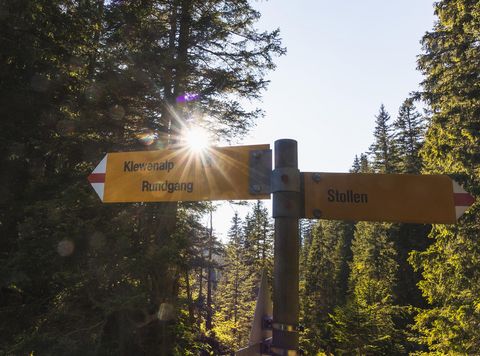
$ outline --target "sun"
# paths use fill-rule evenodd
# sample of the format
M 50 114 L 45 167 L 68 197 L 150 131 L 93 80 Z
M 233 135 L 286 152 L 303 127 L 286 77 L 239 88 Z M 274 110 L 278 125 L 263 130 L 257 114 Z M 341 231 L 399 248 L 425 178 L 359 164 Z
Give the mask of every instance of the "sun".
M 210 140 L 209 136 L 207 131 L 202 128 L 198 127 L 193 127 L 188 129 L 183 136 L 184 137 L 184 141 L 186 145 L 191 151 L 199 153 L 205 150 L 209 146 Z

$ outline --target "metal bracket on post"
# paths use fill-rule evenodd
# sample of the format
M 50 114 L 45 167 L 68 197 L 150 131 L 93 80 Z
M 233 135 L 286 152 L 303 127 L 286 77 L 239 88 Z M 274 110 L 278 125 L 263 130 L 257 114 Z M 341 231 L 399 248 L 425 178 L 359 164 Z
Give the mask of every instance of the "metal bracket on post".
M 260 354 L 263 355 L 271 355 L 271 349 L 272 339 L 271 337 L 261 342 L 260 347 Z
M 298 194 L 300 191 L 301 182 L 300 181 L 300 173 L 298 168 L 290 167 L 279 167 L 272 171 L 272 193 L 282 193 L 276 195 L 276 201 L 273 205 L 272 214 L 273 218 L 286 217 L 299 217 L 301 214 L 302 205 L 300 199 L 298 199 Z
M 262 320 L 262 330 L 272 330 L 273 318 L 270 316 L 264 316 Z
M 271 186 L 270 177 L 272 170 L 272 150 L 253 150 L 249 152 L 249 189 L 251 194 L 256 195 L 262 195 L 271 193 Z
M 299 325 L 293 325 L 278 323 L 272 323 L 272 329 L 290 332 L 297 332 L 302 331 L 304 330 L 303 326 Z
M 272 355 L 271 350 L 272 337 L 266 339 L 254 344 L 240 350 L 235 353 L 235 356 L 253 356 L 268 355 Z
M 296 192 L 300 192 L 300 176 L 298 168 L 286 167 L 280 167 L 282 168 L 277 168 L 273 170 L 272 175 L 272 192 L 289 192 L 291 191 Z
M 275 356 L 300 356 L 304 354 L 302 350 L 288 349 L 287 349 L 276 347 L 271 346 L 270 349 L 270 355 Z

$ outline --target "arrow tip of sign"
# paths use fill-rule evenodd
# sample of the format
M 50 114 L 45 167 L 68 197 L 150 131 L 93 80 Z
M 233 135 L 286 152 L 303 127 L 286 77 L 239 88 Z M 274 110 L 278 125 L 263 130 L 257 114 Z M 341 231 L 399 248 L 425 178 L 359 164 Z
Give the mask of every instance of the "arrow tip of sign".
M 104 173 L 105 175 L 106 171 L 107 157 L 108 155 L 106 154 L 101 161 L 96 167 L 93 171 L 92 173 L 94 174 L 99 173 Z
M 461 186 L 456 182 L 454 180 L 453 182 L 454 202 L 456 207 L 459 206 L 465 207 L 469 207 L 475 203 L 475 197 L 470 194 Z
M 101 200 L 103 201 L 104 193 L 104 183 L 91 183 L 92 186 L 95 191 Z
M 107 156 L 106 154 L 100 163 L 99 163 L 93 171 L 87 178 L 90 183 L 101 200 L 102 200 L 103 202 L 106 171 Z
M 453 193 L 454 199 L 455 213 L 457 220 L 462 216 L 469 207 L 475 203 L 475 197 L 470 194 L 461 186 L 456 182 L 452 180 L 453 184 Z

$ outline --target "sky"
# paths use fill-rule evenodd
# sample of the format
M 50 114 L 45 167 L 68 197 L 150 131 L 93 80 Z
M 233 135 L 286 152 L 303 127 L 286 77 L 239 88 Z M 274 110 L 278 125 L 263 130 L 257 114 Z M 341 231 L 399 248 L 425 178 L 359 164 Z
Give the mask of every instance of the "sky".
M 280 29 L 283 44 L 287 49 L 287 55 L 276 59 L 277 69 L 268 76 L 270 84 L 258 106 L 265 111 L 265 117 L 259 120 L 256 126 L 239 144 L 270 144 L 272 148 L 275 140 L 285 138 L 298 140 L 299 170 L 306 172 L 348 172 L 355 156 L 367 151 L 372 142 L 375 118 L 382 103 L 394 119 L 399 107 L 412 91 L 418 90 L 423 75 L 415 69 L 417 56 L 422 53 L 420 41 L 425 32 L 431 30 L 434 24 L 433 1 L 421 0 L 345 0 L 341 1 L 311 0 L 265 0 L 251 3 L 263 16 L 256 26 L 261 30 Z M 219 237 L 225 240 L 232 216 L 236 210 L 242 217 L 248 209 L 225 203 L 219 207 L 214 215 L 213 227 Z M 270 208 L 272 200 L 265 200 L 265 205 Z

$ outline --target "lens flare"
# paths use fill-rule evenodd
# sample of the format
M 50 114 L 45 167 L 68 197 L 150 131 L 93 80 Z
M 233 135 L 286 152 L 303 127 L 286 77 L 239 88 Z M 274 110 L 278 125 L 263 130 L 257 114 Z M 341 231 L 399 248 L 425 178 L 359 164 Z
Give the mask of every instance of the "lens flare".
M 152 144 L 155 140 L 156 139 L 156 135 L 152 132 L 144 132 L 137 135 L 137 138 L 143 145 L 148 146 Z
M 210 141 L 208 133 L 203 129 L 199 127 L 194 127 L 186 131 L 184 135 L 184 141 L 187 147 L 191 150 L 195 152 L 200 152 L 206 149 L 209 145 L 209 141 Z
M 186 93 L 182 95 L 181 95 L 176 98 L 177 103 L 183 103 L 198 100 L 200 97 L 200 95 L 196 93 Z
M 75 246 L 72 240 L 65 239 L 61 241 L 60 241 L 57 246 L 57 251 L 60 256 L 65 257 L 69 256 L 74 252 Z

